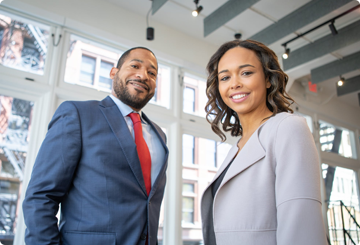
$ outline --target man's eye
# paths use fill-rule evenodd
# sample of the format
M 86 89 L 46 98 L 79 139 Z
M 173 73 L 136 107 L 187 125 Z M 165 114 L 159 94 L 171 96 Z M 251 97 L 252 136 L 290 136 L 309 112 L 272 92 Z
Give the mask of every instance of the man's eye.
M 131 65 L 132 68 L 138 68 L 138 66 L 136 65 Z
M 157 75 L 153 72 L 149 72 L 150 75 L 155 76 Z

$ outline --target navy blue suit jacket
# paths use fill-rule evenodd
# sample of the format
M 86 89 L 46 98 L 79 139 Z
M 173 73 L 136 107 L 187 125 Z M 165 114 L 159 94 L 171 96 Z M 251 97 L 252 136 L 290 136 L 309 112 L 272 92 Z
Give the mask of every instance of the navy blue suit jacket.
M 61 104 L 55 113 L 49 125 L 48 132 L 38 154 L 23 204 L 23 209 L 25 221 L 27 227 L 25 240 L 27 245 L 54 244 L 74 245 L 91 244 L 98 244 L 111 245 L 120 244 L 133 245 L 144 245 L 148 230 L 149 245 L 156 245 L 160 208 L 165 186 L 168 151 L 165 143 L 166 137 L 162 130 L 143 114 L 144 119 L 151 125 L 161 140 L 166 153 L 166 160 L 162 164 L 161 170 L 153 185 L 149 197 L 147 195 L 136 147 L 127 125 L 117 106 L 109 96 L 102 101 L 88 101 L 82 102 L 68 101 Z M 59 228 L 55 216 L 57 212 L 61 203 L 61 215 Z

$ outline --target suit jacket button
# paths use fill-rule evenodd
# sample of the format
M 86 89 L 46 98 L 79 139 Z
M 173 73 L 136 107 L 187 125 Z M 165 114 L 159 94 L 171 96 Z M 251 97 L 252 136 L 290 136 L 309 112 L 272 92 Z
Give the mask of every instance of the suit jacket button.
M 146 234 L 141 234 L 140 239 L 142 240 L 146 240 Z

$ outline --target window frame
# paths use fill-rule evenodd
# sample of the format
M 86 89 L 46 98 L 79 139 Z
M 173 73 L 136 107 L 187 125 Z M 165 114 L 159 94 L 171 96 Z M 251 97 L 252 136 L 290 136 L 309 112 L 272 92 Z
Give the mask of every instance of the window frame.
M 51 74 L 52 60 L 55 56 L 54 52 L 53 37 L 49 36 L 46 57 L 43 74 L 42 75 L 9 67 L 0 64 L 0 74 L 12 77 L 15 77 L 19 79 L 24 80 L 29 83 L 49 84 L 49 78 Z M 15 11 L 0 5 L 0 14 L 3 14 L 20 21 L 34 25 L 44 28 L 48 28 L 49 32 L 55 34 L 54 38 L 58 37 L 60 27 L 51 22 L 40 19 L 35 17 L 36 16 L 29 15 Z

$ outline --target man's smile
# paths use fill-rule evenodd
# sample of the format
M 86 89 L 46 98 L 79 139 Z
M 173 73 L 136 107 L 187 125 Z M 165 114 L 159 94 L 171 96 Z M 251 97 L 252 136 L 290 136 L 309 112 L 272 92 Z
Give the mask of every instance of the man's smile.
M 129 83 L 135 87 L 140 88 L 138 89 L 149 91 L 149 89 L 148 85 L 143 82 L 139 80 L 129 80 L 128 79 L 127 84 Z

